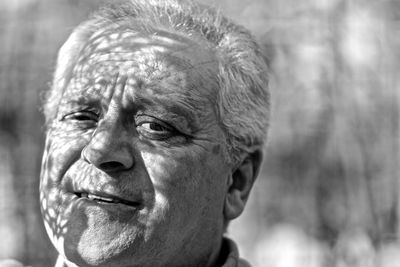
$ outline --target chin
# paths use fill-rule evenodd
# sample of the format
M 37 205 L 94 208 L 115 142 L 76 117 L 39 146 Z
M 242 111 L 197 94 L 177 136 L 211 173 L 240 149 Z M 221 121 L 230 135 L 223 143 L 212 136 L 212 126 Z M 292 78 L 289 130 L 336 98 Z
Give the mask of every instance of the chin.
M 66 259 L 80 267 L 89 266 L 111 266 L 115 267 L 122 266 L 131 266 L 132 262 L 136 262 L 135 255 L 140 255 L 141 245 L 143 242 L 143 228 L 137 225 L 132 225 L 125 221 L 121 222 L 120 220 L 112 218 L 113 216 L 103 210 L 97 209 L 91 212 L 78 210 L 70 214 L 70 218 L 66 226 L 66 231 L 63 237 L 64 243 L 62 249 L 58 251 L 63 253 Z
M 123 247 L 105 248 L 98 245 L 94 245 L 90 246 L 78 244 L 65 244 L 65 257 L 71 262 L 75 264 L 80 267 L 93 266 L 103 267 L 108 266 L 118 267 L 121 266 L 133 266 L 132 263 L 136 261 L 132 251 Z

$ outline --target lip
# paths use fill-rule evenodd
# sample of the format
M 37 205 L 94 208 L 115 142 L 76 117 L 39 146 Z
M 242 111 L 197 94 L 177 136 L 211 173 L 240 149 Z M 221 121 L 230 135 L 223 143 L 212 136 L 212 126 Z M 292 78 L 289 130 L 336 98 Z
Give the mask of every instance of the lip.
M 131 207 L 137 209 L 142 209 L 143 206 L 142 201 L 136 201 L 130 200 L 117 196 L 103 192 L 96 192 L 80 191 L 76 191 L 78 192 L 74 192 L 74 195 L 81 199 L 85 200 L 104 205 L 123 205 Z

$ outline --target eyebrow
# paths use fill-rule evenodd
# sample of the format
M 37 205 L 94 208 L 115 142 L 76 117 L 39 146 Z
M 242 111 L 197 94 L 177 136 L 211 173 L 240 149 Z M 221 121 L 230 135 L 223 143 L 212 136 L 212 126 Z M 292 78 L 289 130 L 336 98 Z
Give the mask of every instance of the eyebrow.
M 98 108 L 102 105 L 101 104 L 98 100 L 87 97 L 80 95 L 76 97 L 72 96 L 74 97 L 63 98 L 60 104 L 58 109 L 59 111 L 63 109 L 61 108 L 67 108 L 80 107 L 84 106 L 89 108 L 90 107 L 94 108 Z

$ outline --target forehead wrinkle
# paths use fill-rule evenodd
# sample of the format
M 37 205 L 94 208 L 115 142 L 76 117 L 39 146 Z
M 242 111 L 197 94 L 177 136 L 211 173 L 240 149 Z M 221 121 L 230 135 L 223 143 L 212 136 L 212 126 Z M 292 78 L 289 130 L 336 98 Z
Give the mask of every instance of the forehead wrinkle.
M 182 50 L 182 46 L 186 46 L 188 45 L 178 40 L 174 40 L 173 38 L 164 37 L 158 38 L 156 33 L 151 36 L 142 36 L 140 33 L 127 30 L 123 31 L 113 32 L 103 32 L 100 34 L 95 35 L 95 37 L 90 38 L 86 44 L 83 50 L 84 54 L 91 54 L 95 52 L 103 53 L 110 51 L 122 51 L 124 50 L 130 52 L 134 49 L 137 51 L 145 49 L 149 49 L 161 51 L 171 50 L 172 51 L 175 49 Z M 121 38 L 110 38 L 114 35 Z M 159 45 L 161 41 L 163 45 Z
M 161 65 L 165 65 L 163 61 L 160 60 L 162 53 L 160 52 L 164 47 L 158 46 L 156 47 L 145 47 L 138 51 L 127 51 L 116 52 L 112 50 L 104 52 L 97 51 L 94 53 L 83 55 L 80 59 L 79 68 L 74 68 L 78 71 L 80 71 L 84 74 L 90 74 L 84 72 L 90 71 L 99 74 L 99 69 L 109 69 L 113 68 L 117 71 L 121 71 L 121 65 L 127 70 L 132 69 L 128 73 L 142 72 L 148 75 L 152 72 L 163 70 Z M 125 64 L 114 64 L 119 61 Z M 100 75 L 104 75 L 104 73 L 100 73 Z
M 123 56 L 123 59 L 126 59 L 126 55 L 134 56 L 135 54 L 142 53 L 146 54 L 159 53 L 164 53 L 168 51 L 164 46 L 157 44 L 152 45 L 144 44 L 136 47 L 134 51 L 130 46 L 125 47 L 120 45 L 110 46 L 108 48 L 96 49 L 87 50 L 82 53 L 79 62 L 83 62 L 86 60 L 92 60 L 98 58 L 96 57 L 103 58 L 113 58 L 114 55 L 117 58 Z
M 208 116 L 210 112 L 215 111 L 215 105 L 208 94 L 205 94 L 203 90 L 199 90 L 198 85 L 194 86 L 191 84 L 187 84 L 185 87 L 179 84 L 175 86 L 171 83 L 168 84 L 171 86 L 165 86 L 165 84 L 155 83 L 150 84 L 145 84 L 142 88 L 142 90 L 138 91 L 138 96 L 140 96 L 140 99 L 154 99 L 154 102 L 149 102 L 147 103 L 156 106 L 160 104 L 167 106 L 171 109 L 174 109 L 174 104 L 183 108 L 189 112 L 187 112 L 191 117 L 202 118 Z
M 182 45 L 190 46 L 195 45 L 202 48 L 206 47 L 211 48 L 214 46 L 211 44 L 206 40 L 202 37 L 196 34 L 190 34 L 179 32 L 180 31 L 156 29 L 152 36 L 153 40 L 157 40 L 170 44 L 176 44 L 178 43 Z
M 73 108 L 77 107 L 96 108 L 94 109 L 100 108 L 101 104 L 101 103 L 92 98 L 85 97 L 85 95 L 81 95 L 77 96 L 76 94 L 71 94 L 73 95 L 66 95 L 69 97 L 64 97 L 61 102 L 59 110 L 61 111 L 66 108 L 67 108 L 68 111 L 68 108 L 75 109 Z
M 197 46 L 202 49 L 199 45 L 195 44 L 189 39 L 189 43 L 182 43 L 183 36 L 177 42 L 173 38 L 157 35 L 152 39 L 141 37 L 137 37 L 137 34 L 131 34 L 134 39 L 128 42 L 123 42 L 122 46 L 124 49 L 120 51 L 115 51 L 115 47 L 121 47 L 121 40 L 115 40 L 108 44 L 108 49 L 95 49 L 88 44 L 87 50 L 81 55 L 79 73 L 74 74 L 82 79 L 79 81 L 84 84 L 81 88 L 96 85 L 99 89 L 104 88 L 104 84 L 94 81 L 96 77 L 103 77 L 110 80 L 105 83 L 111 83 L 111 72 L 121 72 L 121 64 L 115 64 L 119 61 L 123 61 L 127 64 L 122 64 L 130 77 L 135 76 L 128 83 L 130 85 L 132 80 L 142 80 L 151 87 L 154 92 L 161 88 L 160 93 L 165 93 L 172 90 L 177 90 L 194 103 L 205 105 L 204 96 L 214 104 L 215 93 L 210 86 L 205 86 L 204 82 L 212 82 L 213 87 L 217 88 L 217 76 L 212 67 L 207 67 L 207 65 L 218 61 L 211 59 L 201 59 L 190 54 L 190 49 L 194 49 Z M 139 47 L 132 51 L 133 47 L 127 47 L 131 43 L 135 44 L 140 43 Z M 103 39 L 107 41 L 108 34 L 103 36 L 99 36 L 97 41 Z M 155 42 L 163 40 L 162 46 Z M 178 47 L 172 44 L 180 44 Z M 163 87 L 160 82 L 164 83 Z M 201 90 L 205 88 L 208 90 Z
M 149 49 L 149 47 L 153 47 L 151 49 L 157 48 L 156 50 L 168 51 L 172 54 L 175 52 L 183 52 L 196 46 L 197 47 L 201 48 L 197 43 L 193 42 L 190 38 L 186 38 L 182 36 L 178 35 L 171 36 L 161 36 L 157 34 L 160 32 L 155 32 L 153 35 L 147 36 L 140 33 L 133 33 L 126 31 L 119 34 L 125 38 L 109 40 L 108 35 L 103 35 L 97 38 L 94 43 L 90 39 L 85 47 L 84 51 L 89 51 L 90 53 L 95 51 L 104 52 L 104 50 L 109 51 L 114 50 L 121 48 L 125 48 L 125 51 L 131 52 L 133 49 L 137 51 L 144 49 Z M 110 33 L 111 35 L 115 33 Z M 189 55 L 193 56 L 192 54 Z
M 101 30 L 96 32 L 89 38 L 85 47 L 93 47 L 96 49 L 106 48 L 110 45 L 119 45 L 125 43 L 120 41 L 122 40 L 127 40 L 130 38 L 136 37 L 140 34 L 138 32 L 130 31 L 126 31 L 128 30 L 123 31 L 115 29 L 111 30 L 106 28 L 107 29 Z M 143 38 L 135 38 L 138 39 L 139 44 L 141 42 L 145 43 L 146 40 Z
M 192 64 L 189 59 L 183 61 L 180 57 L 172 55 L 167 55 L 170 62 L 172 58 L 173 63 L 169 62 L 167 68 L 170 67 L 171 70 L 169 72 L 165 72 L 165 75 L 161 76 L 160 79 L 164 79 L 169 77 L 172 79 L 166 79 L 165 81 L 172 85 L 175 85 L 175 89 L 178 88 L 185 94 L 189 96 L 192 94 L 197 95 L 199 99 L 202 94 L 210 100 L 215 98 L 215 94 L 218 94 L 217 90 L 218 86 L 217 76 L 212 68 L 206 66 L 217 61 L 213 60 L 210 60 L 199 62 Z M 204 83 L 210 83 L 212 86 L 208 86 Z M 164 89 L 170 89 L 166 85 Z
M 153 58 L 149 55 L 157 56 L 161 58 L 174 57 L 174 54 L 179 53 L 187 53 L 180 56 L 185 56 L 184 63 L 185 65 L 181 67 L 194 69 L 197 62 L 191 63 L 193 55 L 188 52 L 188 50 L 193 49 L 198 44 L 192 44 L 191 40 L 178 35 L 179 36 L 173 36 L 174 38 L 162 36 L 155 34 L 149 37 L 140 37 L 137 33 L 125 32 L 120 32 L 117 34 L 132 36 L 132 38 L 126 38 L 122 40 L 116 40 L 119 38 L 109 41 L 109 36 L 114 34 L 112 33 L 104 33 L 98 36 L 88 44 L 81 55 L 80 62 L 82 62 L 86 59 L 102 61 L 111 60 L 125 60 L 130 57 L 132 62 L 138 60 L 138 55 L 143 53 L 146 55 L 141 55 L 142 58 L 148 57 Z M 182 65 L 182 58 L 173 61 L 178 65 Z M 98 44 L 106 44 L 100 50 Z M 212 62 L 212 60 L 201 62 L 200 66 L 206 62 Z M 132 47 L 132 43 L 136 46 Z M 133 47 L 135 51 L 131 51 Z M 180 40 L 173 40 L 177 38 Z M 91 45 L 93 42 L 96 44 Z M 182 42 L 186 40 L 186 43 Z M 195 62 L 198 59 L 194 59 Z M 160 41 L 162 45 L 159 44 Z

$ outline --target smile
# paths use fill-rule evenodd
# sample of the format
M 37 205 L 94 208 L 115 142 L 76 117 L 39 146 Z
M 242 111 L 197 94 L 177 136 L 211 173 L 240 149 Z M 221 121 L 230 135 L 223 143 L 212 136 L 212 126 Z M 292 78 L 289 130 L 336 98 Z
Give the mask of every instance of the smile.
M 122 204 L 137 208 L 138 208 L 142 205 L 138 202 L 137 202 L 126 200 L 113 196 L 102 196 L 85 192 L 77 192 L 74 194 L 80 198 L 82 198 L 101 203 L 116 204 Z

